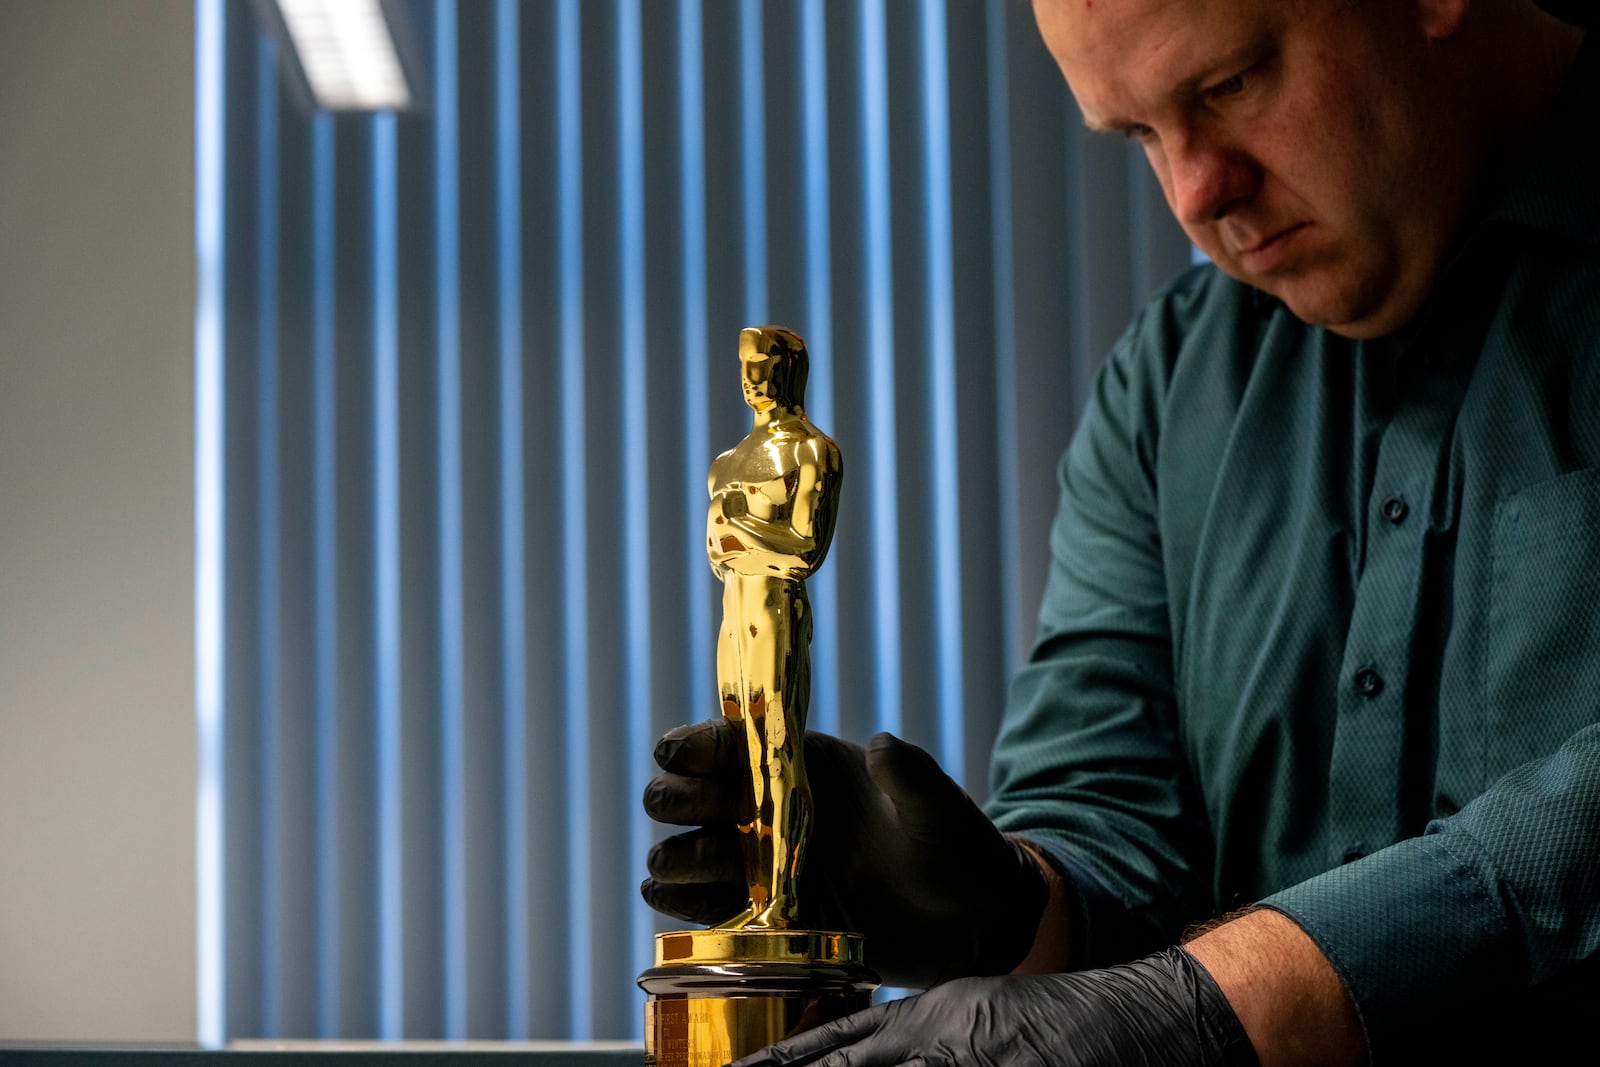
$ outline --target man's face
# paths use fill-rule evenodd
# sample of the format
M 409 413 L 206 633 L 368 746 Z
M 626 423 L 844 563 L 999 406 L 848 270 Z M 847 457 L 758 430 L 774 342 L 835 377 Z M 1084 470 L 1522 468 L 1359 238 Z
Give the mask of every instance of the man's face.
M 1171 208 L 1192 241 L 1228 274 L 1278 297 L 1300 318 L 1354 338 L 1380 336 L 1403 326 L 1421 305 L 1470 202 L 1478 163 L 1462 122 L 1449 120 L 1460 77 L 1430 38 L 1445 36 L 1454 23 L 1413 0 L 1034 0 L 1039 28 L 1090 125 L 1124 133 L 1142 144 Z

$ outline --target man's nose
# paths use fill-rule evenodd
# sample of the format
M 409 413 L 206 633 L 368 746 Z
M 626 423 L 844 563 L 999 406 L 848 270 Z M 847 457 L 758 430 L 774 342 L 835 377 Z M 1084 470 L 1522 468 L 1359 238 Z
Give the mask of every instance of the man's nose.
M 1246 154 L 1231 146 L 1197 137 L 1189 137 L 1167 147 L 1171 207 L 1181 224 L 1201 226 L 1216 222 L 1255 195 L 1260 185 L 1260 170 Z

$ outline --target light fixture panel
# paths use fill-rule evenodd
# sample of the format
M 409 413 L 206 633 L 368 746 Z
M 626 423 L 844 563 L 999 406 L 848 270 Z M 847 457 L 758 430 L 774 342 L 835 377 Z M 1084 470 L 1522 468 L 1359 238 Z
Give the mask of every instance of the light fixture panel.
M 277 0 L 277 5 L 307 81 L 319 107 L 331 110 L 403 110 L 411 105 L 412 98 L 391 29 L 379 0 Z

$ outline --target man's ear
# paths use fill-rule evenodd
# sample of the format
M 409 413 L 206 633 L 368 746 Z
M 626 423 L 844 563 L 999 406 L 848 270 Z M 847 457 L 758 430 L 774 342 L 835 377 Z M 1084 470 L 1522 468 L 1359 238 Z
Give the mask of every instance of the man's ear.
M 1448 40 L 1457 34 L 1465 17 L 1470 0 L 1418 0 L 1419 24 L 1425 35 L 1431 41 Z

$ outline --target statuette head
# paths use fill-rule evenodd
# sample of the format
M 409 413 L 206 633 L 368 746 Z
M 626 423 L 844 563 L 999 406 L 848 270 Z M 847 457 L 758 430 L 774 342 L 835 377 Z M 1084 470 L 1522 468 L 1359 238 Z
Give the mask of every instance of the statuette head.
M 746 327 L 740 334 L 739 356 L 741 361 L 744 396 L 747 404 L 759 414 L 775 407 L 798 408 L 802 405 L 808 367 L 808 358 L 803 340 L 792 331 L 779 327 Z

